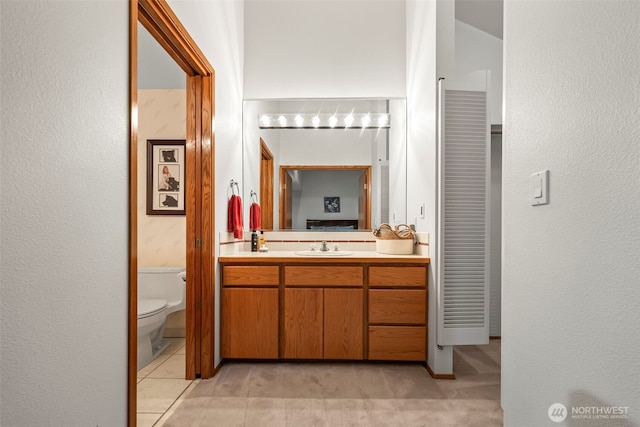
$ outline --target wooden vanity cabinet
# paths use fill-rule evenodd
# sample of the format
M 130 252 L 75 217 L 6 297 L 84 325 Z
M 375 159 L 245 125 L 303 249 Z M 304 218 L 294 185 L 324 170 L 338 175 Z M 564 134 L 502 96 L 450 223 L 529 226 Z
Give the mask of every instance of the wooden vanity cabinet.
M 221 262 L 221 352 L 223 358 L 234 359 L 378 360 L 391 361 L 426 361 L 427 335 L 427 263 L 382 260 L 373 263 L 365 259 L 349 261 L 308 261 L 284 259 L 256 262 L 252 259 L 239 260 L 229 257 L 229 261 Z
M 278 359 L 279 352 L 279 266 L 234 266 L 224 265 L 221 272 L 222 293 L 221 328 L 221 352 L 223 358 Z
M 368 360 L 395 360 L 422 361 L 426 360 L 427 324 L 426 314 L 427 302 L 427 273 L 426 266 L 369 266 L 368 274 Z
M 363 360 L 363 266 L 284 266 L 284 304 L 283 357 L 294 359 L 336 359 Z

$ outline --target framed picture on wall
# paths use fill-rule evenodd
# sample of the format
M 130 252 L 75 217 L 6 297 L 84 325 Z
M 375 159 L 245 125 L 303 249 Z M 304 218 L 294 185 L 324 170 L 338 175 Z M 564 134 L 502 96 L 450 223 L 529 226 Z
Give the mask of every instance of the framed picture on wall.
M 327 213 L 339 213 L 340 211 L 340 197 L 324 197 L 324 212 Z
M 147 202 L 146 211 L 147 215 L 185 215 L 185 191 L 184 187 L 185 171 L 185 140 L 147 140 Z

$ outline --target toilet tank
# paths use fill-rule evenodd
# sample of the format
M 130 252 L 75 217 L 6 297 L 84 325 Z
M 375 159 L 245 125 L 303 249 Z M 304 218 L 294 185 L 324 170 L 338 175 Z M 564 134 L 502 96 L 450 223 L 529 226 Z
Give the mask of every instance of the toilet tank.
M 138 299 L 163 299 L 167 301 L 168 313 L 186 308 L 186 269 L 183 267 L 140 267 L 138 270 Z

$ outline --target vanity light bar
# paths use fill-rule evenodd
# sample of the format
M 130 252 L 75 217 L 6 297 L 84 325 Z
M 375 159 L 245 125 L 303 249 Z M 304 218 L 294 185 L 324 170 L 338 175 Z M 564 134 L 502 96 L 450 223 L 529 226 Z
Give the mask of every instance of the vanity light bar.
M 259 115 L 258 120 L 259 128 L 264 129 L 347 129 L 351 128 L 356 129 L 369 129 L 390 128 L 390 115 L 385 113 L 372 113 L 370 114 L 265 114 Z

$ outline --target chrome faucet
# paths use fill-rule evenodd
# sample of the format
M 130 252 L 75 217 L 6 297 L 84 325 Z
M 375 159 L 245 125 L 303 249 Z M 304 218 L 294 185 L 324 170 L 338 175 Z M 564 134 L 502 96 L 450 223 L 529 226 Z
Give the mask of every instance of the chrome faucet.
M 325 251 L 329 251 L 329 248 L 326 241 L 322 241 L 322 245 L 320 249 L 320 251 L 327 252 Z

